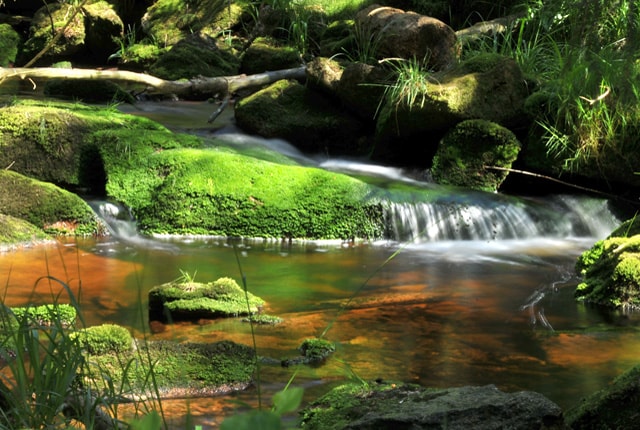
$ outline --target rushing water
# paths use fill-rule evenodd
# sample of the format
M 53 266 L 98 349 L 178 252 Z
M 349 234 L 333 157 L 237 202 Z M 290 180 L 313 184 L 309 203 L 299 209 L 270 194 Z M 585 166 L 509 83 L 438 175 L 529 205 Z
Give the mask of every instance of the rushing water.
M 148 326 L 145 303 L 150 287 L 178 278 L 183 271 L 195 276 L 196 281 L 210 281 L 222 276 L 246 277 L 249 290 L 267 301 L 265 312 L 285 318 L 281 325 L 255 327 L 259 355 L 279 359 L 296 356 L 296 348 L 304 338 L 316 336 L 329 327 L 326 337 L 339 345 L 333 357 L 321 367 L 300 367 L 292 384 L 304 386 L 309 400 L 355 375 L 365 379 L 401 380 L 436 387 L 492 383 L 505 390 L 535 390 L 568 408 L 637 362 L 640 352 L 639 317 L 595 308 L 573 301 L 573 291 L 578 281 L 573 268 L 578 255 L 607 234 L 619 223 L 604 200 L 575 196 L 554 196 L 534 199 L 458 191 L 429 201 L 395 199 L 392 186 L 387 206 L 389 239 L 375 243 L 233 241 L 221 238 L 141 238 L 126 217 L 112 207 L 102 205 L 102 215 L 110 219 L 114 235 L 110 238 L 64 241 L 0 254 L 0 279 L 5 284 L 4 301 L 9 306 L 46 302 L 61 290 L 59 284 L 39 277 L 49 275 L 66 282 L 80 299 L 86 324 L 117 323 L 129 327 L 135 334 L 150 333 L 151 338 L 210 342 L 227 339 L 252 345 L 250 326 L 238 319 Z M 218 398 L 171 400 L 164 407 L 175 426 L 188 410 L 204 428 L 213 428 L 236 409 L 230 399 L 257 404 L 256 389 Z M 351 162 L 307 159 L 311 163 L 357 175 L 372 174 L 383 181 L 414 183 L 399 170 Z M 267 405 L 272 393 L 283 387 L 296 369 L 265 364 L 260 375 Z M 416 183 L 415 197 L 433 190 L 431 185 Z

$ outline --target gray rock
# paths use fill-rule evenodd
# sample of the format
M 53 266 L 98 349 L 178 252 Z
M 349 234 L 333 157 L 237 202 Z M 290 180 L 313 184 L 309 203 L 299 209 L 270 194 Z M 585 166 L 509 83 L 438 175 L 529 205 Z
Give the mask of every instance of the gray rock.
M 560 407 L 542 395 L 534 392 L 504 393 L 493 385 L 440 389 L 430 389 L 413 385 L 377 385 L 371 390 L 366 390 L 361 386 L 351 385 L 338 387 L 308 407 L 304 417 L 304 429 L 311 429 L 432 429 L 462 430 L 475 429 L 489 430 L 506 429 L 567 429 Z

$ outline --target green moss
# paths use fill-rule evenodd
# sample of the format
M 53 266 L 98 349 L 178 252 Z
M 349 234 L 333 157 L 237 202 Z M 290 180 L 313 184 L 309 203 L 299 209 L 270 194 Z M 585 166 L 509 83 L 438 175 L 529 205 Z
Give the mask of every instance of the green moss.
M 84 158 L 86 149 L 91 142 L 91 134 L 102 129 L 114 129 L 137 130 L 138 134 L 144 130 L 164 130 L 167 134 L 171 133 L 166 128 L 145 118 L 124 114 L 114 109 L 106 109 L 81 104 L 58 101 L 40 101 L 19 99 L 0 109 L 0 166 L 11 166 L 12 170 L 34 178 L 60 185 L 87 187 L 91 185 L 83 182 L 83 178 L 91 177 L 96 171 L 95 166 L 90 165 L 88 175 L 84 169 L 87 165 Z M 130 132 L 135 135 L 135 131 Z
M 359 140 L 364 132 L 363 125 L 348 113 L 339 109 L 332 101 L 318 92 L 309 89 L 296 81 L 281 80 L 237 102 L 235 112 L 237 124 L 246 132 L 270 138 L 282 138 L 294 144 L 306 152 L 322 152 L 329 151 L 333 154 L 347 154 L 362 153 L 370 148 L 359 147 Z
M 104 324 L 102 325 L 89 327 L 70 334 L 70 338 L 76 340 L 81 348 L 91 355 L 102 355 L 112 353 L 120 353 L 130 351 L 133 345 L 133 338 L 127 329 L 121 326 L 113 324 Z
M 164 396 L 213 395 L 247 387 L 255 370 L 256 357 L 252 348 L 226 341 L 209 344 L 195 343 L 182 344 L 165 341 L 138 344 L 138 353 L 125 351 L 117 354 L 108 354 L 92 357 L 91 362 L 95 364 L 97 378 L 102 379 L 102 374 L 108 374 L 114 384 L 118 385 L 123 382 L 139 392 L 151 388 L 144 385 L 152 366 L 157 387 Z M 125 367 L 119 363 L 131 363 L 132 365 Z
M 637 421 L 637 406 L 640 401 L 640 366 L 636 366 L 621 375 L 605 388 L 581 400 L 576 406 L 565 411 L 566 422 L 572 428 L 603 428 L 614 429 L 631 428 L 635 426 Z
M 250 74 L 261 73 L 272 70 L 278 70 L 296 67 L 301 65 L 300 54 L 294 47 L 280 46 L 274 39 L 261 37 L 254 40 L 250 47 L 243 53 L 241 69 L 243 73 Z
M 53 3 L 50 5 L 39 9 L 31 20 L 30 33 L 29 39 L 25 42 L 21 56 L 21 62 L 25 62 L 31 59 L 51 41 L 54 35 L 64 27 L 73 11 L 74 5 L 68 4 Z M 70 24 L 65 29 L 64 34 L 46 53 L 43 58 L 51 60 L 55 60 L 67 55 L 76 53 L 84 46 L 85 33 L 84 18 L 82 13 L 77 13 Z
M 266 325 L 275 325 L 279 324 L 284 320 L 280 317 L 261 313 L 259 314 L 254 314 L 248 317 L 243 319 L 244 322 L 251 322 L 255 324 Z
M 231 50 L 224 46 L 219 47 L 214 39 L 208 38 L 195 34 L 180 41 L 169 50 L 159 56 L 158 60 L 149 67 L 149 73 L 157 77 L 168 80 L 190 79 L 200 76 L 210 77 L 234 75 L 238 73 L 240 62 Z
M 76 308 L 68 304 L 54 304 L 48 305 L 11 308 L 11 310 L 18 321 L 25 321 L 28 325 L 43 326 L 56 326 L 69 327 L 74 325 L 76 320 L 77 314 Z
M 80 198 L 76 195 L 59 188 L 52 184 L 37 181 L 8 170 L 0 170 L 0 213 L 25 220 L 34 225 L 54 233 L 71 233 L 84 234 L 89 232 L 96 233 L 100 230 L 100 226 L 91 208 Z
M 203 318 L 215 318 L 244 315 L 257 312 L 264 304 L 263 299 L 243 290 L 232 278 L 221 278 L 215 281 L 207 283 L 187 282 L 173 282 L 154 287 L 149 292 L 149 314 L 151 320 L 197 320 Z
M 0 67 L 8 67 L 14 63 L 18 52 L 18 48 L 20 41 L 20 35 L 8 24 L 4 24 L 0 24 Z
M 506 171 L 490 169 L 486 166 L 508 169 L 516 159 L 520 150 L 520 143 L 511 131 L 497 124 L 483 120 L 468 120 L 460 123 L 445 135 L 439 146 L 433 161 L 432 174 L 435 180 L 440 184 L 462 186 L 487 191 L 496 191 L 507 175 Z
M 0 213 L 0 245 L 4 245 L 4 246 L 41 241 L 47 239 L 49 236 L 41 229 L 28 222 L 18 218 Z
M 602 241 L 597 242 L 592 248 L 584 252 L 577 260 L 576 269 L 582 276 L 583 280 L 576 288 L 575 297 L 580 300 L 610 307 L 630 309 L 640 309 L 640 234 L 628 237 L 612 236 Z
M 249 7 L 250 1 L 235 1 L 230 3 L 225 0 L 204 0 L 195 2 L 187 0 L 160 0 L 155 2 L 147 11 L 146 15 L 147 33 L 154 39 L 166 45 L 173 45 L 187 35 L 198 33 L 212 37 L 239 24 L 243 13 Z
M 320 361 L 326 359 L 331 353 L 335 352 L 335 345 L 331 342 L 324 339 L 314 338 L 309 338 L 304 340 L 298 348 L 302 355 L 307 358 L 313 361 Z

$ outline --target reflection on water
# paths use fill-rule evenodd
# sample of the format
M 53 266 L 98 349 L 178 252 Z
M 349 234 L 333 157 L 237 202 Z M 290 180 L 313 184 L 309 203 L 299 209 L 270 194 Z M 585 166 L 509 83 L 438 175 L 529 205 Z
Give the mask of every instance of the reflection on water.
M 324 245 L 311 243 L 287 245 L 272 241 L 239 244 L 240 260 L 250 291 L 268 301 L 266 312 L 284 317 L 283 325 L 255 327 L 260 355 L 280 359 L 296 355 L 296 348 L 303 339 L 318 335 L 336 318 L 326 337 L 339 345 L 334 359 L 319 368 L 302 368 L 294 383 L 306 386 L 308 399 L 321 394 L 349 376 L 343 361 L 361 377 L 402 380 L 435 387 L 493 383 L 506 390 L 534 390 L 544 394 L 564 407 L 571 406 L 635 363 L 640 351 L 637 316 L 604 312 L 574 302 L 572 295 L 577 281 L 572 272 L 576 257 L 593 243 L 594 239 L 551 240 L 538 239 L 529 241 L 459 241 L 405 246 L 393 259 L 386 261 L 398 249 L 396 244 Z M 180 252 L 168 252 L 162 248 L 145 248 L 113 240 L 84 240 L 0 254 L 0 276 L 5 286 L 4 301 L 9 306 L 45 302 L 60 291 L 59 284 L 38 278 L 47 274 L 68 283 L 81 300 L 87 325 L 111 322 L 126 325 L 136 332 L 149 331 L 144 303 L 150 287 L 178 278 L 181 270 L 196 275 L 196 280 L 207 281 L 226 275 L 241 279 L 233 247 L 223 239 L 195 239 L 183 242 L 164 243 L 178 248 Z M 151 337 L 209 342 L 225 339 L 251 344 L 248 324 L 235 319 L 166 327 Z M 217 423 L 234 408 L 225 402 L 231 397 L 255 403 L 255 390 L 223 398 L 167 401 L 168 411 L 176 418 L 188 409 L 206 425 Z M 277 366 L 265 366 L 262 373 L 267 395 L 283 387 L 294 370 Z M 358 295 L 341 314 L 341 308 L 356 290 Z

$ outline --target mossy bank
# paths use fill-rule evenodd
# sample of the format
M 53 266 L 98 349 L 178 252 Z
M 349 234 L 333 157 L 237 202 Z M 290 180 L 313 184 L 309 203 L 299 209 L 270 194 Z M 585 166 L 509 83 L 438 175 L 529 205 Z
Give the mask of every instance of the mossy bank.
M 0 165 L 11 165 L 12 170 L 27 176 L 77 190 L 105 196 L 129 206 L 137 219 L 141 230 L 150 234 L 193 234 L 248 237 L 324 239 L 379 238 L 384 232 L 383 210 L 371 186 L 347 176 L 300 165 L 275 154 L 260 153 L 259 158 L 245 155 L 231 148 L 221 139 L 206 141 L 191 135 L 173 133 L 161 125 L 143 118 L 124 114 L 113 108 L 102 109 L 77 103 L 19 101 L 0 109 L 0 133 L 3 140 Z M 5 197 L 10 201 L 17 200 L 19 196 L 9 191 Z M 32 212 L 18 216 L 28 220 Z

